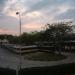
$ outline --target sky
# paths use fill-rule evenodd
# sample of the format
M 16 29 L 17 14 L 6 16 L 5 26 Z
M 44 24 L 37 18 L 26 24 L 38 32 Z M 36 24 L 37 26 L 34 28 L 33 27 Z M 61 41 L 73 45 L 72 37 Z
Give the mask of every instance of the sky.
M 21 21 L 22 25 L 21 23 L 22 34 L 24 32 L 29 32 L 38 31 L 42 30 L 44 26 L 48 23 L 51 23 L 65 21 L 75 21 L 75 0 L 0 0 L 0 34 L 9 34 L 18 35 L 19 33 L 20 24 L 19 26 L 20 19 L 19 21 L 19 15 L 16 15 L 16 12 L 19 12 L 20 13 Z

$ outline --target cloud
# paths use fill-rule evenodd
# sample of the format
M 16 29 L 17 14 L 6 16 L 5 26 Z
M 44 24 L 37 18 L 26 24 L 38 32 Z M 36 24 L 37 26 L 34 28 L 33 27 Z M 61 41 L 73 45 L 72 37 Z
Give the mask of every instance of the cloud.
M 4 0 L 0 0 L 0 12 L 1 14 L 3 9 L 4 9 L 6 1 Z
M 5 5 L 5 8 L 3 9 L 3 13 L 7 15 L 8 16 L 16 17 L 15 16 L 17 11 L 25 12 L 26 8 L 25 7 L 21 2 L 22 1 L 23 3 L 23 0 L 18 1 L 20 0 L 8 0 Z
M 30 32 L 33 31 L 40 31 L 43 27 L 43 25 L 38 23 L 27 23 L 29 24 L 25 24 L 22 26 L 23 30 Z
M 58 2 L 62 1 L 60 0 L 60 1 L 59 0 L 57 0 L 58 2 L 56 2 L 56 4 L 55 4 L 55 1 L 54 0 L 35 0 L 33 1 L 33 0 L 28 0 L 26 1 L 26 0 L 7 0 L 6 4 L 5 4 L 5 8 L 4 8 L 3 13 L 5 13 L 7 16 L 13 16 L 13 17 L 16 17 L 15 14 L 16 11 L 20 11 L 21 12 L 21 14 L 28 14 L 32 12 L 40 10 L 49 6 L 52 7 L 54 5 L 54 6 L 58 4 Z M 52 4 L 53 3 L 53 5 Z M 54 4 L 55 4 L 55 5 Z
M 59 8 L 58 6 L 59 14 L 61 13 L 65 13 L 70 9 L 72 8 L 68 5 L 63 5 L 65 4 L 61 5 Z
M 21 15 L 22 25 L 23 26 L 22 29 L 23 33 L 25 31 L 33 31 L 38 30 L 38 31 L 42 29 L 41 27 L 48 23 L 51 23 L 56 21 L 67 20 L 75 20 L 75 14 L 74 16 L 75 12 L 75 0 L 0 0 L 0 27 L 7 29 L 12 33 L 14 32 L 12 31 L 12 32 L 9 30 L 14 30 L 16 32 L 18 32 L 19 26 L 19 18 L 17 14 L 16 16 L 16 11 L 19 11 Z
M 0 34 L 12 34 L 17 35 L 16 31 L 8 29 L 0 29 Z
M 55 13 L 57 15 L 58 14 L 66 12 L 70 7 L 69 5 L 71 4 L 69 3 L 73 4 L 73 2 L 69 0 L 67 1 L 68 0 L 63 1 L 65 0 L 56 0 L 56 3 L 55 0 L 33 0 L 35 1 L 31 0 L 7 0 L 6 5 L 4 6 L 6 6 L 4 10 L 2 11 L 8 16 L 16 17 L 17 19 L 16 13 L 15 15 L 16 11 L 20 11 L 23 17 L 27 17 L 25 16 L 31 17 L 35 17 L 32 15 L 36 13 L 37 15 L 36 10 L 37 12 L 41 11 L 42 15 L 44 12 L 47 12 L 47 15 L 49 10 L 49 12 L 50 17 L 51 15 L 50 14 L 53 14 L 55 17 Z M 45 15 L 46 17 L 46 14 Z
M 66 19 L 70 19 L 75 20 L 75 9 L 69 9 L 67 12 L 63 13 L 60 14 L 55 16 L 55 19 L 62 20 Z
M 4 0 L 0 0 L 0 6 L 3 6 L 4 5 L 6 1 Z
M 53 0 L 42 0 L 36 3 L 30 7 L 29 12 L 36 11 L 36 10 L 40 10 L 44 9 L 46 12 L 46 9 L 51 7 L 51 8 L 55 6 L 55 8 L 61 4 L 59 3 L 63 4 L 64 2 L 64 0 L 55 0 L 57 1 Z
M 41 13 L 37 11 L 32 11 L 34 12 L 27 13 L 26 16 L 31 18 L 35 18 L 41 16 L 42 14 Z
M 17 17 L 15 15 L 16 11 L 18 11 L 22 14 L 29 13 L 27 14 L 31 13 L 27 11 L 30 10 L 31 6 L 40 1 L 42 0 L 35 0 L 37 1 L 33 0 L 35 1 L 31 0 L 26 0 L 28 1 L 24 0 L 7 0 L 6 5 L 5 3 L 5 8 L 3 9 L 3 13 L 7 15 L 8 16 Z
M 45 12 L 43 8 L 43 10 L 41 10 L 45 16 L 46 16 L 48 21 L 50 21 L 50 23 L 53 22 L 62 20 L 60 21 L 65 20 L 72 19 L 70 20 L 74 19 L 75 15 L 74 16 L 75 11 L 75 7 L 71 5 L 70 4 L 65 2 L 66 3 L 62 3 L 60 6 L 59 4 L 56 8 L 55 6 L 47 8 Z M 50 9 L 50 10 L 49 11 L 49 9 Z

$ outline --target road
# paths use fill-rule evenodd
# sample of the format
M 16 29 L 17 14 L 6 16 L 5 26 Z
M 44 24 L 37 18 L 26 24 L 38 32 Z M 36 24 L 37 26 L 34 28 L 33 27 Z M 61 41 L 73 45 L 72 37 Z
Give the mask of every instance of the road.
M 17 68 L 17 65 L 19 60 L 19 56 L 9 51 L 10 50 L 0 48 L 0 67 L 10 68 L 14 68 L 13 69 Z
M 51 66 L 60 64 L 67 63 L 75 62 L 75 54 L 73 53 L 62 53 L 67 56 L 68 56 L 68 58 L 63 60 L 55 61 L 37 61 L 25 60 L 24 57 L 26 56 L 22 56 L 22 68 L 34 67 L 43 66 Z M 6 68 L 17 69 L 19 64 L 19 55 L 13 53 L 8 50 L 0 48 L 0 67 Z

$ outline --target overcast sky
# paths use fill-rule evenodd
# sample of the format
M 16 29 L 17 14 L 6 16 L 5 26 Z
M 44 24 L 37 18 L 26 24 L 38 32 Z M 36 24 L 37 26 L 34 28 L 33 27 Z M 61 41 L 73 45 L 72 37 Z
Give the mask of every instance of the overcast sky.
M 48 23 L 57 22 L 64 21 L 68 21 L 70 20 L 75 21 L 75 0 L 0 0 L 0 34 L 19 34 L 19 16 L 17 15 L 16 14 L 17 11 L 20 12 L 22 23 L 22 32 L 26 32 L 37 31 L 41 31 L 39 30 L 43 29 L 44 25 Z

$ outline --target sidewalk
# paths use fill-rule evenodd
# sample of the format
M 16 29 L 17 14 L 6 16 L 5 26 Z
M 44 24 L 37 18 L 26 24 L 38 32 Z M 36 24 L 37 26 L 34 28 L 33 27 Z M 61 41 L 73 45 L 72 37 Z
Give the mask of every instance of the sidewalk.
M 52 66 L 62 64 L 71 63 L 75 63 L 75 53 L 61 53 L 67 56 L 67 58 L 63 60 L 55 61 L 34 61 L 28 60 L 24 60 L 24 58 L 22 55 L 22 68 L 36 67 L 47 66 Z M 0 48 L 0 67 L 9 68 L 13 69 L 17 69 L 19 64 L 19 56 L 7 50 Z

